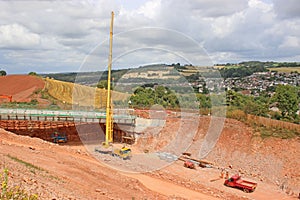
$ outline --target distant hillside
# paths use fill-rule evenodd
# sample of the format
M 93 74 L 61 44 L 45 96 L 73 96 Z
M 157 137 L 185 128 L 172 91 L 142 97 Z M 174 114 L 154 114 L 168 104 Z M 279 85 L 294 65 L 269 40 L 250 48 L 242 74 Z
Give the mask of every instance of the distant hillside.
M 96 86 L 100 80 L 107 80 L 107 71 L 98 71 L 96 72 L 81 72 L 75 73 L 77 72 L 62 73 L 58 73 L 44 74 L 40 75 L 45 78 L 53 78 L 53 79 L 62 81 L 74 83 L 74 82 L 78 84 L 92 86 Z M 128 70 L 129 69 L 122 69 L 120 70 L 112 70 L 112 78 L 114 78 L 114 80 L 117 80 L 123 76 Z

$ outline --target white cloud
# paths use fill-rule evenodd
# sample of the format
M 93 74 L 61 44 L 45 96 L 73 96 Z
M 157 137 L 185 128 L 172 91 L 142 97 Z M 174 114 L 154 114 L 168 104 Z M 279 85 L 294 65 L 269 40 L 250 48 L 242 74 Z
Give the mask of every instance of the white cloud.
M 300 39 L 298 37 L 292 36 L 286 36 L 284 39 L 283 43 L 278 47 L 283 48 L 288 48 L 290 47 L 295 48 L 293 47 L 297 48 L 300 48 Z
M 279 18 L 288 19 L 295 18 L 299 18 L 300 16 L 300 4 L 299 0 L 272 0 L 274 1 L 274 5 L 275 11 Z
M 250 8 L 260 9 L 263 12 L 268 12 L 272 10 L 273 6 L 272 4 L 268 4 L 263 2 L 264 1 L 256 0 L 249 0 L 248 4 Z
M 138 14 L 141 14 L 148 18 L 153 19 L 156 17 L 159 12 L 159 10 L 161 6 L 161 0 L 152 0 L 145 3 L 145 4 L 140 7 L 137 11 Z
M 21 48 L 19 49 L 34 48 L 40 44 L 40 39 L 39 35 L 31 32 L 29 30 L 22 26 L 18 24 L 12 24 L 10 25 L 4 25 L 0 26 L 0 47 L 3 48 Z
M 8 71 L 20 73 L 25 66 L 39 66 L 38 72 L 49 71 L 77 71 L 85 56 L 99 43 L 104 42 L 95 56 L 97 62 L 90 62 L 90 66 L 106 66 L 110 19 L 110 11 L 115 10 L 114 33 L 114 56 L 120 55 L 138 47 L 148 50 L 129 54 L 135 58 L 129 56 L 120 58 L 115 67 L 123 67 L 122 61 L 139 66 L 144 61 L 163 61 L 165 57 L 167 62 L 175 60 L 175 56 L 170 56 L 169 52 L 151 53 L 148 48 L 159 49 L 164 49 L 183 54 L 187 57 L 193 57 L 193 62 L 202 62 L 203 51 L 195 47 L 203 44 L 215 62 L 229 62 L 245 60 L 268 60 L 295 59 L 299 58 L 300 22 L 298 0 L 212 0 L 141 0 L 133 0 L 129 1 L 117 0 L 108 2 L 104 0 L 99 1 L 88 0 L 84 1 L 0 1 L 0 47 L 1 55 L 0 66 L 4 65 L 9 67 Z M 158 27 L 162 29 L 175 31 L 159 31 L 155 28 L 141 29 L 145 27 Z M 187 37 L 180 37 L 176 35 L 176 31 L 180 32 Z M 185 40 L 190 37 L 196 40 Z

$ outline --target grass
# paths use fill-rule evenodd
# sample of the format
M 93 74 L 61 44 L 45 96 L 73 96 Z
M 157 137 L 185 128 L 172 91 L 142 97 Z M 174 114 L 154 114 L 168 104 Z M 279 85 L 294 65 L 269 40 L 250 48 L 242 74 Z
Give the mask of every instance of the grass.
M 47 173 L 48 174 L 48 171 L 40 167 L 34 165 L 18 158 L 10 155 L 9 153 L 7 156 L 7 157 L 25 166 L 29 169 L 31 173 L 36 174 L 36 171 L 35 170 L 39 171 L 43 171 Z M 49 177 L 51 179 L 57 180 L 61 181 L 62 180 L 58 177 L 52 175 L 45 175 L 45 177 Z
M 38 195 L 36 194 L 30 194 L 19 186 L 11 187 L 9 185 L 8 179 L 9 175 L 9 171 L 6 167 L 1 175 L 0 173 L 1 184 L 1 188 L 0 199 L 3 200 L 36 200 L 38 199 Z
M 257 131 L 260 132 L 261 137 L 264 139 L 270 137 L 280 138 L 283 139 L 289 139 L 294 138 L 298 136 L 299 136 L 299 132 L 298 134 L 296 131 L 284 129 L 276 128 L 267 128 L 263 126 L 258 126 L 254 128 L 256 132 Z
M 45 170 L 39 167 L 27 162 L 20 159 L 16 157 L 12 156 L 9 154 L 8 153 L 7 157 L 21 164 L 26 166 L 26 167 L 30 168 L 31 172 L 34 173 L 36 172 L 34 170 L 42 171 L 46 171 Z
M 242 122 L 246 124 L 254 129 L 254 132 L 259 132 L 261 137 L 264 139 L 270 137 L 272 137 L 284 139 L 289 139 L 297 137 L 300 137 L 300 133 L 296 130 L 292 129 L 282 128 L 274 126 L 267 126 L 262 123 L 262 122 L 250 120 L 244 112 L 240 110 L 230 110 L 228 111 L 227 112 L 227 116 L 228 118 L 232 118 Z
M 271 71 L 275 71 L 284 73 L 288 73 L 298 71 L 296 72 L 300 73 L 300 67 L 281 67 L 277 68 L 266 68 Z

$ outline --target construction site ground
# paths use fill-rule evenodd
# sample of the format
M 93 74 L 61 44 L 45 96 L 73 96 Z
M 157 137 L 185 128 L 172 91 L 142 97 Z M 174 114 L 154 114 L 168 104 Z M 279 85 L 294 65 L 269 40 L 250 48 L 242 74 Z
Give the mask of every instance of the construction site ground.
M 205 156 L 205 160 L 214 163 L 213 168 L 202 168 L 190 169 L 183 167 L 183 161 L 178 160 L 156 170 L 148 170 L 147 165 L 156 165 L 145 158 L 138 169 L 144 173 L 127 173 L 123 171 L 112 169 L 111 165 L 115 164 L 119 165 L 130 161 L 123 161 L 117 158 L 97 160 L 89 145 L 84 145 L 80 142 L 70 141 L 65 144 L 54 144 L 41 139 L 18 135 L 0 129 L 0 167 L 1 173 L 6 167 L 9 171 L 8 186 L 18 185 L 33 194 L 38 194 L 39 199 L 63 200 L 68 199 L 201 199 L 209 200 L 216 199 L 262 199 L 283 200 L 296 199 L 300 191 L 300 138 L 284 139 L 270 137 L 262 139 L 259 132 L 255 132 L 248 126 L 236 120 L 225 119 L 224 124 L 220 121 L 221 133 L 214 148 Z M 211 117 L 187 116 L 181 118 L 175 115 L 167 117 L 164 112 L 157 112 L 158 116 L 152 115 L 153 120 L 149 119 L 149 115 L 142 112 L 138 115 L 142 117 L 137 127 L 141 134 L 136 143 L 131 146 L 133 154 L 145 154 L 144 158 L 154 152 L 165 151 L 169 150 L 178 155 L 185 151 L 191 153 L 191 157 L 198 158 L 200 147 L 209 130 L 216 131 L 219 118 L 213 122 Z M 37 91 L 44 88 L 44 80 L 33 76 L 13 75 L 0 78 L 0 95 L 13 95 L 13 101 L 30 101 L 35 98 L 41 104 L 51 104 L 48 100 L 37 95 Z M 224 187 L 224 179 L 219 178 L 222 169 L 227 169 L 230 175 L 240 173 L 243 178 L 251 179 L 259 183 L 254 193 L 245 193 L 239 189 Z M 3 98 L 1 102 L 7 102 Z M 46 133 L 41 131 L 40 135 Z
M 282 140 L 273 138 L 262 140 L 252 136 L 251 129 L 238 121 L 226 119 L 221 136 L 216 146 L 206 159 L 214 162 L 216 167 L 212 168 L 196 168 L 196 170 L 184 168 L 182 161 L 178 160 L 161 169 L 143 173 L 128 173 L 115 170 L 97 160 L 87 152 L 85 146 L 77 142 L 72 142 L 62 145 L 55 144 L 35 138 L 20 136 L 0 129 L 0 169 L 8 168 L 10 172 L 9 179 L 9 185 L 20 185 L 32 193 L 37 193 L 41 199 L 279 199 L 295 199 L 299 190 L 299 139 Z M 240 171 L 243 176 L 254 180 L 259 183 L 257 189 L 252 193 L 245 193 L 240 190 L 223 186 L 224 180 L 220 178 L 220 167 L 226 167 L 231 164 L 230 174 Z M 176 129 L 179 119 L 174 118 L 166 120 L 168 121 L 160 131 L 162 136 L 158 136 L 163 144 L 168 137 L 172 138 L 172 129 Z M 201 135 L 194 142 L 200 141 L 202 137 L 201 131 L 205 131 L 205 125 L 209 119 L 204 117 L 200 119 L 199 131 Z M 131 148 L 139 150 L 139 142 Z M 281 167 L 271 167 L 277 164 Z M 190 151 L 193 152 L 192 144 Z M 233 145 L 235 150 L 232 150 Z

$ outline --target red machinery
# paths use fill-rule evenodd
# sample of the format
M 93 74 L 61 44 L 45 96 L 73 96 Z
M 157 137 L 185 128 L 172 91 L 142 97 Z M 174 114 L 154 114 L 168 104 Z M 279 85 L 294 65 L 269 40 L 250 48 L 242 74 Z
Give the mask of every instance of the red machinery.
M 192 169 L 195 169 L 195 166 L 194 162 L 190 160 L 186 160 L 184 163 L 184 167 Z
M 224 185 L 227 186 L 241 189 L 242 190 L 245 192 L 250 193 L 248 192 L 253 192 L 257 186 L 257 183 L 252 181 L 247 180 L 243 180 L 240 175 L 235 175 L 230 178 L 225 180 Z
M 4 98 L 9 99 L 9 102 L 12 102 L 12 96 L 10 95 L 0 95 L 0 98 Z

